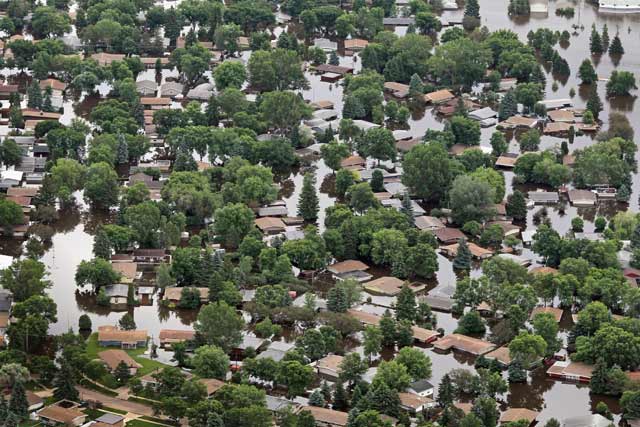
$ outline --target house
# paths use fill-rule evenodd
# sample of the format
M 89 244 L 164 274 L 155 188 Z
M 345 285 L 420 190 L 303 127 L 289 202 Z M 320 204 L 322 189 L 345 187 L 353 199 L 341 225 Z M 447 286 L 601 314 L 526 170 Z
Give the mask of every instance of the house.
M 559 201 L 559 192 L 537 191 L 528 191 L 528 198 L 536 204 L 557 204 Z
M 23 172 L 15 170 L 5 170 L 0 173 L 0 188 L 7 189 L 13 187 L 17 187 L 21 184 L 23 177 Z
M 191 341 L 195 339 L 195 330 L 184 330 L 162 329 L 159 334 L 159 341 L 161 347 L 170 347 L 172 344 L 185 342 L 187 341 Z
M 594 368 L 594 366 L 578 362 L 574 362 L 567 360 L 565 361 L 556 361 L 547 371 L 547 375 L 552 378 L 561 380 L 582 382 L 586 383 L 590 382 Z
M 512 153 L 505 153 L 497 158 L 496 163 L 495 161 L 495 166 L 499 167 L 508 168 L 514 168 L 516 163 L 519 156 L 518 154 Z
M 154 96 L 158 88 L 157 82 L 150 80 L 142 80 L 136 82 L 137 91 L 140 95 L 145 96 Z
M 98 352 L 98 356 L 105 365 L 110 372 L 114 372 L 122 362 L 129 368 L 129 372 L 131 376 L 135 376 L 137 372 L 142 366 L 138 363 L 130 356 L 125 351 L 116 349 L 106 350 L 99 353 Z
M 572 205 L 580 207 L 584 207 L 593 206 L 596 204 L 597 198 L 596 194 L 588 190 L 579 190 L 576 189 L 568 191 L 568 196 L 570 201 Z
M 381 316 L 370 313 L 356 309 L 349 309 L 347 312 L 349 315 L 359 321 L 364 326 L 376 326 L 380 323 Z
M 547 116 L 551 121 L 555 122 L 574 123 L 575 121 L 575 116 L 573 111 L 567 110 L 556 110 L 548 112 Z
M 347 50 L 354 51 L 358 51 L 362 50 L 367 47 L 369 42 L 368 41 L 364 39 L 357 39 L 359 38 L 354 39 L 344 40 L 344 48 Z
M 509 260 L 523 266 L 527 267 L 527 266 L 531 265 L 531 260 L 523 256 L 520 256 L 512 254 L 503 253 L 497 255 L 498 257 Z
M 507 91 L 511 89 L 514 89 L 517 85 L 517 79 L 515 78 L 504 78 L 500 80 L 499 85 L 499 91 L 502 92 Z
M 160 89 L 162 97 L 168 97 L 173 98 L 179 96 L 177 95 L 182 95 L 183 91 L 184 91 L 184 87 L 181 83 L 169 81 L 161 85 Z
M 397 141 L 396 142 L 396 149 L 401 153 L 405 153 L 409 152 L 412 148 L 424 142 L 421 139 L 417 138 L 410 138 L 412 139 L 408 139 Z
M 510 236 L 517 236 L 520 232 L 520 227 L 516 225 L 511 223 L 511 221 L 490 221 L 485 224 L 485 229 L 493 225 L 498 225 L 502 230 L 505 237 Z
M 10 323 L 10 319 L 11 315 L 8 311 L 0 311 L 0 337 L 4 336 Z
M 401 83 L 393 82 L 384 82 L 384 91 L 389 93 L 393 96 L 397 98 L 404 98 L 408 95 L 409 91 L 409 85 Z
M 113 326 L 102 326 L 98 328 L 98 341 L 101 346 L 110 347 L 118 347 L 126 349 L 142 348 L 146 346 L 148 334 L 146 330 L 120 330 Z
M 255 225 L 265 234 L 276 234 L 281 233 L 285 231 L 286 226 L 283 221 L 279 218 L 273 217 L 262 217 L 254 220 Z
M 400 408 L 412 414 L 416 414 L 421 412 L 426 409 L 432 408 L 437 406 L 437 402 L 431 398 L 427 397 L 423 397 L 419 395 L 411 393 L 405 392 L 399 392 L 398 396 L 400 400 Z
M 315 71 L 322 73 L 329 73 L 336 74 L 340 76 L 344 76 L 346 74 L 353 74 L 354 69 L 351 67 L 342 66 L 327 64 L 321 64 L 315 67 Z
M 98 62 L 98 65 L 103 66 L 110 66 L 112 62 L 116 61 L 120 61 L 124 60 L 125 56 L 124 54 L 111 54 L 109 53 L 102 52 L 96 53 L 91 55 L 91 59 L 93 59 Z
M 489 342 L 480 339 L 474 338 L 459 334 L 454 333 L 444 337 L 435 342 L 434 349 L 445 351 L 452 349 L 472 354 L 478 356 L 485 354 L 495 349 L 495 345 Z
M 193 100 L 207 101 L 214 95 L 215 91 L 214 85 L 210 83 L 203 83 L 188 91 L 186 97 Z
M 33 392 L 29 390 L 26 390 L 25 392 L 27 400 L 28 406 L 28 411 L 31 412 L 35 411 L 43 407 L 44 405 L 44 400 Z M 8 402 L 10 398 L 8 395 L 6 399 Z
M 496 360 L 501 366 L 506 368 L 511 364 L 511 360 L 509 348 L 506 346 L 496 348 L 495 350 L 489 352 L 484 355 L 485 359 L 490 360 Z
M 422 231 L 433 231 L 441 229 L 446 228 L 446 227 L 441 220 L 435 217 L 431 216 L 422 215 L 415 218 L 414 223 L 417 228 Z
M 339 367 L 343 360 L 343 356 L 330 354 L 321 359 L 316 362 L 316 372 L 320 375 L 332 380 L 337 380 L 339 375 L 340 368 Z
M 18 85 L 6 84 L 0 84 L 0 99 L 9 99 L 12 94 L 17 93 L 19 88 Z
M 540 413 L 539 412 L 524 408 L 510 408 L 501 414 L 499 424 L 513 423 L 523 420 L 528 421 L 529 425 L 535 422 L 536 419 Z
M 298 404 L 282 397 L 273 396 L 267 394 L 265 397 L 266 401 L 266 405 L 267 409 L 273 413 L 279 413 L 284 410 L 290 410 L 297 413 L 300 409 Z
M 300 411 L 309 411 L 315 420 L 318 427 L 346 427 L 348 420 L 348 413 L 346 412 L 338 411 L 330 409 L 313 406 L 303 406 Z
M 94 422 L 93 427 L 124 427 L 124 418 L 122 415 L 111 413 L 104 413 L 103 415 L 95 419 Z
M 414 340 L 419 342 L 423 344 L 428 344 L 436 340 L 440 336 L 439 332 L 419 327 L 414 325 L 412 328 L 412 333 Z
M 434 394 L 434 386 L 430 382 L 425 379 L 423 379 L 411 383 L 407 391 L 414 394 L 418 395 L 422 397 L 432 397 Z
M 395 277 L 388 276 L 384 276 L 363 284 L 364 289 L 369 292 L 377 294 L 390 296 L 394 296 L 398 294 L 402 288 L 405 282 L 402 280 Z
M 558 324 L 561 320 L 563 314 L 563 310 L 559 308 L 551 307 L 535 307 L 532 311 L 530 318 L 531 319 L 532 319 L 538 314 L 544 313 L 551 314 Z
M 204 379 L 199 379 L 198 381 L 206 386 L 207 397 L 211 397 L 213 395 L 221 388 L 226 384 L 222 381 L 214 378 L 208 378 Z
M 39 190 L 39 188 L 33 187 L 13 187 L 8 189 L 7 190 L 7 196 L 15 196 L 34 197 L 38 194 Z
M 178 304 L 182 297 L 182 291 L 188 287 L 167 287 L 164 291 L 163 300 L 168 301 L 173 304 Z M 203 305 L 209 301 L 209 288 L 201 287 L 191 287 L 191 289 L 196 289 L 200 294 L 200 301 Z
M 451 100 L 455 98 L 454 94 L 447 90 L 440 90 L 438 91 L 432 92 L 424 95 L 424 99 L 426 103 L 436 104 L 440 104 Z
M 529 269 L 529 273 L 536 275 L 534 274 L 556 274 L 560 271 L 559 270 L 552 267 L 544 266 L 540 266 Z
M 355 170 L 364 169 L 366 166 L 366 160 L 358 155 L 354 155 L 346 158 L 341 161 L 341 167 L 347 169 L 351 170 Z
M 37 415 L 42 424 L 50 426 L 64 425 L 69 426 L 81 426 L 85 422 L 87 415 L 81 412 L 75 407 L 67 408 L 60 405 L 61 401 L 57 403 L 53 404 L 46 407 L 37 412 Z
M 482 260 L 487 259 L 493 256 L 493 251 L 484 248 L 472 242 L 468 242 L 467 245 L 473 257 L 477 259 Z M 454 244 L 440 247 L 441 252 L 447 256 L 452 258 L 457 256 L 459 244 L 456 243 Z
M 288 210 L 286 206 L 268 206 L 259 208 L 258 213 L 258 217 L 286 217 L 288 214 Z
M 169 59 L 165 57 L 141 57 L 140 60 L 145 67 L 145 68 L 150 69 L 154 69 L 159 61 L 161 66 L 164 68 L 165 67 L 169 64 Z
M 142 263 L 153 264 L 165 262 L 170 262 L 170 256 L 166 253 L 165 249 L 136 249 L 133 253 L 134 261 L 137 263 Z
M 433 233 L 440 242 L 444 244 L 450 244 L 457 243 L 460 239 L 464 239 L 467 237 L 460 230 L 456 228 L 445 227 L 439 229 L 433 230 Z
M 536 119 L 525 117 L 519 115 L 515 115 L 498 124 L 498 129 L 514 129 L 519 128 L 532 129 L 537 126 L 538 120 Z
M 451 312 L 454 304 L 454 300 L 448 296 L 435 293 L 437 294 L 432 294 L 426 295 L 420 298 L 421 302 L 427 303 L 432 309 L 445 312 Z
M 129 286 L 126 284 L 115 284 L 111 285 L 105 285 L 104 290 L 105 295 L 109 298 L 110 305 L 113 307 L 118 307 L 123 308 L 127 306 L 128 300 L 128 294 Z
M 498 113 L 489 107 L 483 107 L 485 108 L 478 109 L 468 113 L 468 117 L 474 120 L 481 122 L 491 119 L 495 119 L 497 117 Z
M 407 26 L 414 25 L 415 23 L 415 18 L 411 17 L 385 17 L 387 18 L 383 18 L 383 25 L 388 26 Z
M 333 276 L 335 280 L 340 280 L 353 279 L 359 282 L 365 282 L 371 279 L 373 277 L 364 271 L 369 270 L 369 266 L 358 260 L 345 260 L 328 266 L 327 269 Z
M 120 279 L 121 282 L 126 284 L 131 283 L 142 276 L 142 272 L 137 272 L 137 263 L 133 262 L 117 262 L 111 264 L 114 271 L 120 274 L 121 278 Z
M 162 97 L 163 98 L 155 97 L 141 97 L 139 103 L 145 107 L 149 107 L 152 109 L 155 107 L 169 107 L 172 102 L 170 98 Z

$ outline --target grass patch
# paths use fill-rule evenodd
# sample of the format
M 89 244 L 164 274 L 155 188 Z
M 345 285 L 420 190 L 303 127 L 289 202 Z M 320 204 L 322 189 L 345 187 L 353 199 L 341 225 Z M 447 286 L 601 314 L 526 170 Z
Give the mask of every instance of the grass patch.
M 149 416 L 143 416 L 138 419 L 140 419 L 158 423 L 171 426 L 179 426 L 179 423 L 168 420 L 165 420 Z
M 40 421 L 36 420 L 25 420 L 18 424 L 18 427 L 34 427 L 38 425 L 40 425 Z
M 84 379 L 82 379 L 79 384 L 87 388 L 101 393 L 107 395 L 111 397 L 117 397 L 118 393 L 112 391 L 104 387 L 98 385 L 90 381 L 88 381 Z
M 94 420 L 106 414 L 104 411 L 96 409 L 85 408 L 83 412 L 85 413 L 90 420 Z
M 147 348 L 140 348 L 138 349 L 125 350 L 132 358 L 142 366 L 138 371 L 135 377 L 141 377 L 159 369 L 170 366 L 143 356 Z M 98 344 L 98 333 L 92 333 L 87 341 L 86 352 L 90 359 L 97 359 L 100 352 L 106 350 L 115 348 L 113 347 L 103 347 Z

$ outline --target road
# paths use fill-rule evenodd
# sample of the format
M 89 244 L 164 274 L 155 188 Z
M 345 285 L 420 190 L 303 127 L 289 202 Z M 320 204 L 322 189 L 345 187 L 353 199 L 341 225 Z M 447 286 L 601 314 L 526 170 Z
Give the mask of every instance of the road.
M 120 399 L 116 397 L 112 397 L 80 386 L 76 387 L 80 394 L 80 398 L 83 400 L 92 400 L 101 402 L 105 406 L 132 413 L 133 414 L 148 416 L 155 416 L 151 407 L 135 402 Z

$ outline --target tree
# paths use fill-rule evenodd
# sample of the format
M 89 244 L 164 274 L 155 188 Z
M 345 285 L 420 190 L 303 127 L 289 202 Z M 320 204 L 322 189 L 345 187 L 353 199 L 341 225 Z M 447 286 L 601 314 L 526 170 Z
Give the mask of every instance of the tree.
M 287 395 L 290 399 L 303 393 L 310 386 L 314 379 L 314 374 L 312 366 L 302 364 L 298 361 L 283 361 L 279 368 L 279 372 L 277 376 L 277 382 L 287 387 Z
M 417 381 L 423 379 L 427 379 L 431 377 L 431 360 L 425 353 L 416 348 L 408 347 L 404 347 L 399 352 L 395 360 L 398 363 L 405 366 L 409 375 L 410 375 L 413 381 Z
M 201 377 L 206 378 L 210 378 L 225 379 L 229 365 L 229 358 L 222 349 L 214 345 L 206 345 L 196 349 L 191 362 L 195 369 L 195 373 Z
M 603 50 L 602 41 L 601 37 L 596 28 L 594 23 L 592 27 L 590 38 L 590 51 L 592 55 L 598 55 L 602 54 Z
M 527 381 L 527 373 L 520 362 L 516 360 L 511 362 L 508 368 L 508 378 L 509 382 L 514 383 L 523 383 Z
M 137 329 L 137 327 L 132 314 L 130 313 L 125 313 L 121 318 L 119 321 L 119 327 L 123 330 L 133 330 Z
M 93 250 L 94 256 L 102 258 L 109 260 L 111 257 L 111 245 L 109 237 L 101 225 L 96 232 L 94 239 L 94 245 Z
M 438 202 L 446 193 L 459 170 L 458 165 L 454 160 L 450 160 L 449 156 L 445 148 L 440 143 L 428 143 L 424 144 L 419 144 L 406 153 L 403 160 L 403 169 L 402 182 L 410 189 L 411 193 L 425 200 Z
M 385 160 L 395 160 L 396 153 L 395 140 L 392 133 L 389 129 L 381 127 L 377 127 L 368 130 L 364 135 L 358 145 L 358 152 L 365 157 L 372 157 L 378 161 Z
M 226 352 L 239 344 L 242 340 L 241 332 L 244 326 L 244 320 L 236 313 L 234 309 L 222 301 L 214 303 L 210 303 L 202 307 L 198 315 L 194 328 L 197 334 L 197 339 L 209 345 L 214 345 L 220 347 Z
M 613 56 L 620 56 L 624 54 L 624 52 L 625 52 L 618 34 L 616 34 L 613 39 L 610 46 L 609 47 L 609 54 Z
M 340 169 L 336 174 L 335 182 L 335 186 L 336 194 L 343 199 L 349 187 L 351 187 L 355 182 L 354 174 L 351 170 L 347 169 Z
M 405 284 L 404 284 L 397 297 L 396 308 L 396 319 L 399 321 L 403 320 L 407 320 L 411 322 L 415 321 L 416 317 L 416 304 L 415 295 L 411 289 Z
M 506 211 L 507 215 L 518 221 L 526 219 L 527 213 L 526 202 L 525 198 L 524 193 L 518 190 L 514 190 L 514 192 L 508 196 L 506 206 Z
M 53 383 L 54 389 L 53 396 L 58 400 L 64 400 L 77 401 L 79 397 L 79 394 L 75 386 L 75 374 L 68 361 L 61 358 L 58 372 L 55 377 Z
M 547 344 L 545 356 L 549 357 L 554 355 L 562 347 L 562 343 L 557 336 L 559 329 L 558 325 L 553 316 L 549 313 L 538 313 L 533 319 L 534 332 L 543 338 Z
M 46 273 L 46 269 L 44 264 L 36 260 L 30 259 L 24 259 L 22 260 L 16 260 L 7 268 L 0 271 L 0 285 L 5 289 L 11 291 L 15 302 L 20 302 L 28 300 L 32 296 L 42 295 L 47 288 L 51 285 L 49 281 L 45 279 Z
M 291 50 L 279 48 L 271 51 L 261 50 L 253 53 L 248 63 L 249 81 L 251 87 L 259 91 L 266 92 L 277 90 L 293 90 L 305 87 L 307 84 L 301 65 L 300 59 L 295 51 Z
M 120 278 L 120 274 L 114 270 L 110 262 L 102 258 L 95 258 L 89 261 L 81 261 L 76 270 L 75 278 L 77 286 L 84 286 L 88 284 L 92 284 L 96 292 L 100 287 L 115 284 Z
M 4 230 L 11 231 L 13 226 L 21 224 L 24 222 L 24 217 L 22 209 L 18 204 L 10 200 L 2 199 L 0 202 L 0 225 Z
M 440 407 L 446 408 L 453 404 L 453 402 L 456 396 L 456 392 L 455 387 L 453 383 L 449 374 L 448 373 L 443 376 L 438 388 L 437 401 Z
M 540 132 L 536 129 L 532 129 L 522 134 L 519 143 L 522 151 L 538 151 L 539 146 L 540 142 Z
M 318 216 L 319 204 L 318 196 L 315 187 L 315 174 L 311 173 L 308 173 L 304 175 L 303 184 L 298 204 L 298 215 L 308 222 L 315 222 Z
M 292 128 L 299 125 L 302 119 L 310 117 L 311 111 L 309 106 L 303 101 L 301 97 L 292 92 L 275 91 L 264 94 L 259 107 L 261 113 L 266 121 L 280 132 L 284 134 L 289 134 Z
M 598 76 L 590 60 L 586 58 L 581 64 L 579 68 L 578 75 L 582 82 L 582 84 L 592 84 L 598 80 Z
M 309 405 L 319 407 L 325 407 L 326 403 L 323 395 L 320 390 L 321 389 L 315 389 L 311 394 L 309 398 Z
M 465 335 L 476 335 L 484 334 L 485 330 L 485 323 L 477 311 L 473 310 L 467 313 L 459 320 L 457 329 L 454 332 Z
M 370 185 L 366 181 L 361 183 L 355 184 L 350 187 L 347 194 L 349 200 L 349 204 L 357 213 L 363 213 L 370 208 L 375 207 L 378 203 Z
M 460 239 L 458 242 L 458 248 L 456 256 L 453 262 L 453 267 L 456 269 L 465 270 L 469 270 L 471 265 L 472 255 L 467 244 L 465 239 Z
M 125 384 L 130 378 L 131 377 L 130 373 L 130 369 L 128 365 L 122 360 L 121 360 L 114 371 L 113 375 L 114 375 L 115 379 L 121 384 Z
M 326 165 L 335 172 L 341 168 L 341 161 L 348 156 L 349 156 L 350 152 L 349 147 L 345 144 L 338 143 L 336 140 L 332 140 L 330 143 L 321 145 L 321 151 L 322 157 Z
M 637 89 L 635 77 L 633 73 L 625 71 L 620 71 L 614 70 L 606 86 L 606 92 L 608 97 L 628 95 L 631 89 Z
M 481 421 L 483 427 L 495 426 L 498 422 L 500 416 L 500 412 L 497 407 L 496 401 L 490 397 L 482 396 L 477 398 L 473 405 L 471 412 Z
M 501 100 L 499 107 L 499 119 L 503 121 L 517 114 L 518 113 L 516 96 L 514 90 L 509 90 Z
M 254 215 L 250 208 L 242 203 L 238 203 L 225 206 L 215 211 L 214 218 L 215 218 L 214 227 L 216 234 L 220 236 L 228 247 L 233 248 L 237 247 L 245 236 L 247 235 L 254 225 Z
M 497 157 L 505 153 L 508 149 L 508 144 L 503 133 L 499 131 L 492 132 L 490 143 L 492 148 L 492 155 Z
M 547 344 L 543 337 L 527 332 L 522 332 L 513 339 L 509 345 L 509 353 L 512 360 L 517 360 L 521 363 L 523 367 L 529 367 L 540 358 L 544 356 L 547 348 Z
M 349 353 L 344 356 L 338 368 L 340 382 L 347 382 L 351 388 L 356 384 L 359 383 L 362 377 L 368 368 L 367 363 L 363 361 L 358 353 Z
M 640 391 L 625 391 L 622 396 L 620 400 L 620 404 L 624 414 L 624 419 L 635 419 L 640 417 Z
M 461 225 L 471 220 L 481 222 L 491 217 L 495 211 L 494 208 L 495 190 L 485 182 L 467 175 L 461 175 L 454 180 L 449 193 L 450 205 L 452 212 L 452 216 L 455 222 Z
M 29 407 L 23 382 L 21 381 L 15 381 L 12 387 L 11 392 L 11 396 L 9 401 L 8 410 L 13 414 L 19 418 L 24 419 L 28 417 L 29 411 L 28 412 Z
M 465 4 L 464 16 L 470 16 L 475 18 L 480 19 L 480 8 L 479 4 L 477 0 L 468 0 Z
M 95 207 L 99 209 L 106 209 L 116 204 L 118 200 L 118 177 L 112 166 L 107 163 L 102 162 L 92 164 L 87 171 L 84 195 L 85 199 Z
M 382 335 L 379 328 L 370 325 L 366 327 L 363 333 L 364 341 L 363 343 L 364 347 L 363 353 L 371 360 L 371 356 L 379 354 L 382 346 Z
M 588 111 L 592 113 L 595 120 L 599 120 L 599 114 L 603 108 L 602 102 L 599 96 L 597 91 L 597 87 L 593 84 L 586 106 Z
M 42 106 L 42 94 L 38 82 L 34 79 L 27 89 L 27 93 L 28 99 L 27 105 L 29 108 L 40 109 Z
M 92 328 L 92 323 L 90 317 L 86 314 L 84 314 L 79 317 L 79 330 L 82 331 L 90 331 Z
M 518 102 L 523 104 L 528 111 L 533 111 L 535 104 L 542 100 L 542 88 L 540 84 L 536 83 L 521 83 L 516 86 L 515 93 L 515 97 Z
M 240 89 L 247 77 L 245 68 L 242 62 L 234 61 L 225 61 L 214 69 L 214 78 L 218 91 L 222 91 L 230 87 Z

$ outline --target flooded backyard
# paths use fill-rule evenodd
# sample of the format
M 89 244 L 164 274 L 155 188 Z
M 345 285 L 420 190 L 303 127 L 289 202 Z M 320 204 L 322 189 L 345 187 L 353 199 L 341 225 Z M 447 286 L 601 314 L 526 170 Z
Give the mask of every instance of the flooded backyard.
M 575 89 L 574 106 L 582 109 L 586 103 L 589 90 L 580 87 L 577 72 L 580 63 L 589 56 L 589 39 L 592 23 L 600 30 L 606 22 L 611 36 L 618 33 L 626 52 L 616 66 L 607 54 L 595 61 L 597 76 L 606 80 L 614 69 L 630 71 L 640 77 L 640 15 L 599 14 L 594 6 L 581 1 L 575 2 L 576 14 L 572 19 L 555 16 L 555 10 L 559 2 L 550 2 L 548 16 L 513 20 L 507 16 L 508 0 L 480 0 L 482 23 L 492 31 L 505 28 L 515 31 L 524 42 L 529 31 L 544 28 L 572 33 L 569 46 L 557 48 L 570 65 L 571 75 L 565 83 L 560 82 L 557 91 L 552 91 L 553 77 L 547 73 L 547 99 L 569 98 L 570 89 Z M 58 305 L 58 322 L 51 325 L 51 334 L 58 334 L 77 327 L 79 315 L 88 314 L 92 321 L 94 331 L 100 325 L 115 325 L 125 311 L 116 311 L 96 305 L 95 298 L 77 288 L 74 276 L 79 262 L 93 258 L 93 234 L 97 225 L 110 219 L 94 215 L 82 203 L 82 197 L 78 193 L 79 209 L 61 212 L 60 218 L 53 226 L 56 232 L 42 260 L 48 268 L 51 286 L 48 292 Z M 598 402 L 605 401 L 614 414 L 620 412 L 616 401 L 590 395 L 588 386 L 550 380 L 542 368 L 533 372 L 528 384 L 512 384 L 508 393 L 499 399 L 502 406 L 530 408 L 542 412 L 537 421 L 583 415 L 593 411 Z M 636 212 L 639 208 L 640 178 L 635 172 L 629 205 L 614 203 L 600 204 L 592 208 L 548 207 L 548 215 L 554 229 L 563 235 L 570 230 L 572 218 L 579 214 L 585 221 L 585 232 L 594 231 L 594 219 L 599 215 L 609 219 L 617 212 L 628 208 Z M 139 329 L 146 329 L 156 341 L 161 329 L 191 329 L 197 313 L 192 310 L 170 310 L 159 303 L 160 298 L 156 293 L 151 304 L 130 309 Z M 342 105 L 342 86 L 320 81 L 320 75 L 306 73 L 311 87 L 302 92 L 305 99 L 312 101 L 330 100 L 340 116 Z M 453 369 L 474 369 L 471 358 L 460 354 L 441 354 L 425 348 L 433 363 L 432 384 L 437 384 L 446 373 Z M 624 112 L 635 129 L 640 120 L 640 111 L 635 108 L 635 95 L 606 101 L 604 81 L 600 81 L 597 87 L 605 109 L 600 116 L 606 130 L 609 111 Z M 321 159 L 314 162 L 320 203 L 319 226 L 324 229 L 325 208 L 337 201 L 330 193 L 332 186 L 332 172 Z M 290 212 L 296 212 L 303 179 L 302 173 L 298 171 L 282 177 L 280 195 Z M 428 129 L 443 130 L 444 124 L 431 109 L 415 113 L 409 122 L 409 131 L 413 137 L 421 137 Z M 455 289 L 456 275 L 448 258 L 438 254 L 439 269 L 430 287 L 438 291 Z M 458 321 L 449 313 L 437 313 L 438 327 L 449 333 L 455 330 Z M 17 257 L 21 255 L 19 242 L 3 239 L 0 243 L 0 254 Z M 581 135 L 569 147 L 570 151 L 588 146 L 594 142 L 593 135 Z M 69 123 L 79 112 L 69 100 L 64 105 L 63 123 Z M 541 148 L 552 148 L 562 142 L 561 138 L 542 136 Z M 360 68 L 358 56 L 340 56 L 340 64 Z M 565 312 L 561 328 L 564 339 L 572 325 L 569 312 Z M 488 147 L 491 134 L 496 130 L 492 127 L 482 129 L 481 145 Z M 533 217 L 538 207 L 528 211 L 525 229 L 535 229 Z M 462 10 L 455 12 L 444 12 L 443 19 L 461 21 Z M 513 173 L 506 171 L 507 195 L 513 191 Z M 137 79 L 156 79 L 155 71 L 144 71 Z M 161 81 L 177 73 L 165 70 Z M 517 152 L 517 143 L 512 139 L 510 151 Z M 82 104 L 84 109 L 96 104 L 90 100 Z M 481 274 L 477 266 L 472 272 L 472 277 Z M 534 255 L 525 248 L 525 256 Z

